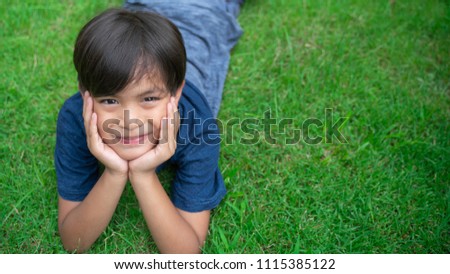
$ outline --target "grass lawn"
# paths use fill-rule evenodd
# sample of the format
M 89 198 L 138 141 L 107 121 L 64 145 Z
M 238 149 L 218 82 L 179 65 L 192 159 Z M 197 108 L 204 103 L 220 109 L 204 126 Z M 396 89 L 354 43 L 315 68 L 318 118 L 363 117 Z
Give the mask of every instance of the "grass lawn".
M 209 235 L 204 253 L 450 253 L 450 247 L 450 50 L 450 2 L 439 0 L 358 1 L 354 0 L 330 1 L 321 0 L 249 1 L 245 4 L 239 20 L 246 33 L 233 52 L 219 118 L 224 124 L 222 150 L 220 164 L 229 193 L 218 208 L 213 211 Z M 72 49 L 78 30 L 92 17 L 104 8 L 121 5 L 121 1 L 8 1 L 0 3 L 1 24 L 0 29 L 0 163 L 2 170 L 0 174 L 0 253 L 64 253 L 57 231 L 57 194 L 53 155 L 57 114 L 64 100 L 77 91 L 76 75 L 72 63 Z M 108 227 L 91 249 L 90 253 L 153 253 L 157 251 L 140 212 L 132 188 L 128 186 Z M 233 121 L 261 121 L 268 117 L 275 122 L 271 127 L 253 123 L 245 130 L 233 125 Z M 329 134 L 331 128 L 339 126 L 340 139 Z M 171 173 L 162 173 L 163 181 L 170 182 Z

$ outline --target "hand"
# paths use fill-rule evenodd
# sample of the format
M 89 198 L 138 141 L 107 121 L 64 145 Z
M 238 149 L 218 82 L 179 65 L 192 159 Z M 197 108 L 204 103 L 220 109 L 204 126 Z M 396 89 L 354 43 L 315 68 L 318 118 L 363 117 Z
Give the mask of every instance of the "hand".
M 175 152 L 177 144 L 176 141 L 176 132 L 178 128 L 179 121 L 178 110 L 176 106 L 174 97 L 171 97 L 170 101 L 167 105 L 167 116 L 161 120 L 160 136 L 159 143 L 152 149 L 138 158 L 129 162 L 130 181 L 131 180 L 132 175 L 154 172 L 158 166 L 170 158 Z
M 98 132 L 97 121 L 97 115 L 94 111 L 93 106 L 93 100 L 88 91 L 86 91 L 83 97 L 83 115 L 85 128 L 86 132 L 87 144 L 90 151 L 105 167 L 105 171 L 108 171 L 114 174 L 124 175 L 128 175 L 128 162 L 119 157 L 113 149 L 104 143 Z

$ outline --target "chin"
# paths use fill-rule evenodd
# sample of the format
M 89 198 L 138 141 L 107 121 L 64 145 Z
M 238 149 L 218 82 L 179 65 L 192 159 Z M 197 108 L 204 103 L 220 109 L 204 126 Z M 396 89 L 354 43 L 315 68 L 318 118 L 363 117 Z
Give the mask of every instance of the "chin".
M 154 144 L 153 146 L 138 147 L 122 148 L 113 148 L 113 149 L 123 160 L 130 161 L 134 160 L 140 157 L 149 151 L 153 148 L 154 148 Z

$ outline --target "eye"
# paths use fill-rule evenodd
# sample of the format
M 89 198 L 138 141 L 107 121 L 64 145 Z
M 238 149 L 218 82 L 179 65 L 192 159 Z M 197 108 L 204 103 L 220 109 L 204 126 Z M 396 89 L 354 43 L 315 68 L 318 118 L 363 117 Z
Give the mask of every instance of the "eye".
M 159 100 L 159 98 L 157 97 L 145 97 L 144 100 L 144 102 L 151 102 Z
M 109 99 L 103 99 L 99 102 L 102 104 L 112 105 L 113 104 L 118 104 L 118 101 L 115 99 L 107 98 Z

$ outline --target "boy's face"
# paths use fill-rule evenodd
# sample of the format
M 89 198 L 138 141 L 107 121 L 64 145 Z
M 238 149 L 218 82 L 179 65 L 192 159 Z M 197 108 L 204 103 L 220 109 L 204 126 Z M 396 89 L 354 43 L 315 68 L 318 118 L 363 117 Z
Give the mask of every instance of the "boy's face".
M 100 137 L 124 160 L 131 160 L 136 159 L 155 147 L 160 136 L 161 119 L 167 116 L 167 105 L 170 101 L 171 95 L 165 88 L 163 84 L 156 83 L 147 77 L 143 77 L 141 80 L 133 82 L 120 92 L 112 96 L 98 97 L 94 97 L 94 111 L 98 117 L 97 124 Z M 175 99 L 177 105 L 181 95 L 182 85 L 177 91 Z

